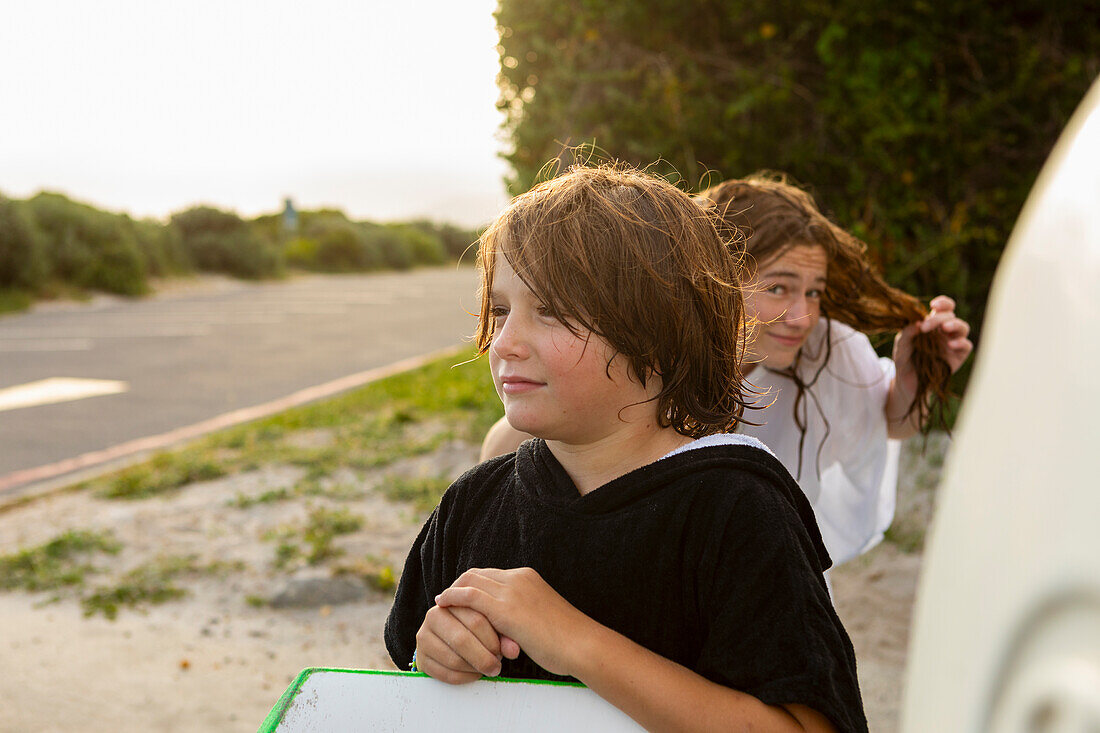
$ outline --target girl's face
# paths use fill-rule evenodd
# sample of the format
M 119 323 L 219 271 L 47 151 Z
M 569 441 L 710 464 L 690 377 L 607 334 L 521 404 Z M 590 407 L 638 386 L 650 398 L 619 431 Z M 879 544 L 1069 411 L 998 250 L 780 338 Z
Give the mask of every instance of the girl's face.
M 819 320 L 821 311 L 821 297 L 826 287 L 827 259 L 825 250 L 818 245 L 797 245 L 788 249 L 779 256 L 760 264 L 746 293 L 746 314 L 756 322 L 751 330 L 748 352 L 751 359 L 773 369 L 784 369 L 792 364 L 804 342 Z
M 603 339 L 585 332 L 575 335 L 561 322 L 555 319 L 514 271 L 505 257 L 497 255 L 495 262 L 494 282 L 490 295 L 491 314 L 495 321 L 495 331 L 489 351 L 491 369 L 497 392 L 503 402 L 507 419 L 513 428 L 546 439 L 572 444 L 592 443 L 611 434 L 630 421 L 648 417 L 656 422 L 655 401 L 640 405 L 660 390 L 658 379 L 651 379 L 645 389 L 630 374 L 624 359 L 615 355 L 613 348 Z

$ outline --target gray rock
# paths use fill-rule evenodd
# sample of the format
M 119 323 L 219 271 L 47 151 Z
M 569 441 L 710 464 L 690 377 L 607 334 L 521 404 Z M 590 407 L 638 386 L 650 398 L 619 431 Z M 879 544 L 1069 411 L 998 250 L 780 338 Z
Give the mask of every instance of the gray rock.
M 334 578 L 318 577 L 293 578 L 287 581 L 285 586 L 271 599 L 270 605 L 275 608 L 309 608 L 357 601 L 367 596 L 369 591 L 364 583 L 354 578 L 343 576 Z

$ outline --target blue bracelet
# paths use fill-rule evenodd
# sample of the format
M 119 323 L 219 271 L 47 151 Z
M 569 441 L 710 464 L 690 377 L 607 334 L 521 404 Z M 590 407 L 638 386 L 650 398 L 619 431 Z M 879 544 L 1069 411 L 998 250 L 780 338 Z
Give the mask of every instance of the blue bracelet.
M 410 672 L 419 672 L 417 665 L 416 658 L 416 651 L 414 650 L 411 661 L 409 665 Z

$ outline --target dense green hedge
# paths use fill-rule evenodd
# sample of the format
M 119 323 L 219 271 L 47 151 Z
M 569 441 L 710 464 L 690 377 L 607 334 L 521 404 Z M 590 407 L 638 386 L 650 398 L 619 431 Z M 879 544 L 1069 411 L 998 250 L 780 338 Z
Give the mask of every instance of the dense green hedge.
M 201 270 L 221 272 L 244 278 L 256 278 L 271 277 L 280 273 L 283 266 L 283 255 L 278 247 L 266 241 L 249 227 L 248 223 L 232 213 L 205 206 L 193 208 L 171 216 L 171 224 L 180 231 L 184 249 L 196 267 Z
M 41 287 L 46 278 L 46 266 L 41 237 L 25 202 L 13 200 L 0 196 L 0 288 L 17 289 L 31 291 Z
M 762 169 L 782 169 L 811 188 L 827 210 L 870 243 L 893 283 L 926 298 L 945 291 L 958 297 L 961 312 L 979 326 L 994 267 L 1031 185 L 1064 124 L 1100 70 L 1100 1 L 991 3 L 984 0 L 714 0 L 692 3 L 650 0 L 501 0 L 499 11 L 501 108 L 505 111 L 513 194 L 527 189 L 565 144 L 593 144 L 606 155 L 643 166 L 660 159 L 654 170 L 682 178 L 690 190 Z
M 147 267 L 146 258 L 139 247 L 132 221 L 127 217 L 109 213 L 73 201 L 60 194 L 42 192 L 30 199 L 27 203 L 36 225 L 42 236 L 44 266 L 48 277 L 63 281 L 80 288 L 130 295 L 143 294 L 147 289 Z
M 148 290 L 148 278 L 187 274 L 196 270 L 227 273 L 244 279 L 280 276 L 286 265 L 307 270 L 338 272 L 401 269 L 453 260 L 477 237 L 474 232 L 424 221 L 386 225 L 351 220 L 342 212 L 335 210 L 302 211 L 296 231 L 285 231 L 282 214 L 268 214 L 247 221 L 233 213 L 206 206 L 192 208 L 173 215 L 167 223 L 136 219 L 103 211 L 55 193 L 41 193 L 24 202 L 0 196 L 0 311 L 26 307 L 34 297 L 95 290 L 138 296 Z

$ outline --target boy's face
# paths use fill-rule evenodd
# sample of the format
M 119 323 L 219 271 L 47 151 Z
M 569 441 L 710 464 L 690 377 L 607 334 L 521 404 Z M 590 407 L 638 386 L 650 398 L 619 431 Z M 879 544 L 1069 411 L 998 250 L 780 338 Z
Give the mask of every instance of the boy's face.
M 821 298 L 826 286 L 827 256 L 824 249 L 817 245 L 796 245 L 777 257 L 760 265 L 746 293 L 746 315 L 755 320 L 748 348 L 749 357 L 773 369 L 785 369 L 793 363 L 800 349 L 820 318 Z
M 590 443 L 606 437 L 630 421 L 656 418 L 655 402 L 637 405 L 655 395 L 660 388 L 658 379 L 652 378 L 645 389 L 629 373 L 629 369 L 622 357 L 612 358 L 615 352 L 606 341 L 583 331 L 576 336 L 561 322 L 552 317 L 503 256 L 497 255 L 495 262 L 494 282 L 490 296 L 491 313 L 495 320 L 495 331 L 489 351 L 492 373 L 497 392 L 503 402 L 507 419 L 513 428 L 545 439 L 574 444 Z

